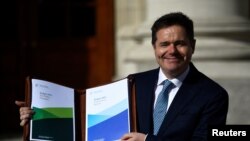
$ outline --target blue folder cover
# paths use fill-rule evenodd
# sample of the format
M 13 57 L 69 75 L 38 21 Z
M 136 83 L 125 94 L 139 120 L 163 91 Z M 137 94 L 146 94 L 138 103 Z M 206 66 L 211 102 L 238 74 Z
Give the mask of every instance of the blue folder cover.
M 87 99 L 86 104 L 86 141 L 114 141 L 118 140 L 126 133 L 130 132 L 129 108 L 127 78 L 104 86 L 88 89 L 86 95 Z

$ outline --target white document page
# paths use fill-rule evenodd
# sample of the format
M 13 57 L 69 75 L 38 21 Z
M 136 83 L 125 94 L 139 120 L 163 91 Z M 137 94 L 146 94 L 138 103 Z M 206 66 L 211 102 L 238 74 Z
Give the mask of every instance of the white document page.
M 118 140 L 126 133 L 130 131 L 129 108 L 129 103 L 128 82 L 127 78 L 109 84 L 93 88 L 91 88 L 86 90 L 86 131 L 86 141 L 111 141 Z
M 74 110 L 75 112 L 74 99 L 74 89 L 53 83 L 46 81 L 36 79 L 32 79 L 32 98 L 31 107 L 35 112 L 35 113 L 30 123 L 30 139 L 33 140 L 75 140 L 75 117 Z

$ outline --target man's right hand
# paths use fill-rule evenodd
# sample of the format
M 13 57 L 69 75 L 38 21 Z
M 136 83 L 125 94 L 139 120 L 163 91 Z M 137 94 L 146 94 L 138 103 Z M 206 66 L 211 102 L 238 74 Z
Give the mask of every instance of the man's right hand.
M 21 123 L 20 121 L 20 126 L 24 126 L 25 125 L 29 122 L 31 118 L 34 113 L 32 109 L 29 107 L 27 107 L 24 101 L 15 101 L 15 104 L 20 107 L 19 110 L 20 117 Z

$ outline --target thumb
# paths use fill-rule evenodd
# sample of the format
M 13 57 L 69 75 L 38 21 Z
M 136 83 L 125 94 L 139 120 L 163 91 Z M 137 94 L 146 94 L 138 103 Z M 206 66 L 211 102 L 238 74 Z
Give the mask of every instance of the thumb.
M 17 101 L 16 99 L 15 104 L 20 107 L 23 107 L 27 104 L 23 101 Z

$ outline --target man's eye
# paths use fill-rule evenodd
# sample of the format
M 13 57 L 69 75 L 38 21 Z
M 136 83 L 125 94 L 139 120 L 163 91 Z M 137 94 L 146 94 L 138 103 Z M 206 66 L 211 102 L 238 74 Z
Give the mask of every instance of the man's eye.
M 185 46 L 186 44 L 186 42 L 184 41 L 177 41 L 173 44 L 177 47 L 180 46 Z
M 170 45 L 170 43 L 164 42 L 165 43 L 160 43 L 160 46 L 165 47 Z

